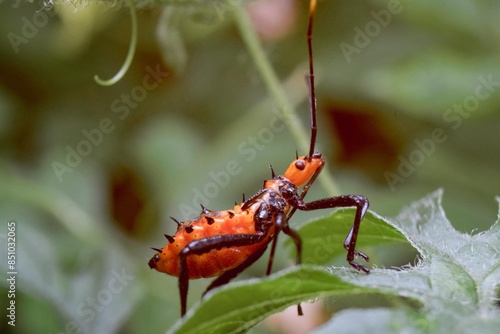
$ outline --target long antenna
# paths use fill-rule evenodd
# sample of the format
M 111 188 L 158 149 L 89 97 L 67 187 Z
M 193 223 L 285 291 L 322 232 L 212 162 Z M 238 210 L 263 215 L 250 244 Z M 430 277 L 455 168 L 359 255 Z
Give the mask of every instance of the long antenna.
M 309 17 L 307 35 L 308 48 L 309 66 L 309 74 L 308 76 L 309 80 L 308 84 L 309 88 L 309 103 L 310 107 L 311 127 L 311 134 L 310 149 L 307 158 L 310 161 L 314 153 L 315 148 L 315 144 L 317 132 L 316 109 L 316 102 L 314 80 L 314 69 L 313 65 L 312 44 L 313 20 L 315 12 L 317 1 L 315 0 L 311 0 L 310 2 Z

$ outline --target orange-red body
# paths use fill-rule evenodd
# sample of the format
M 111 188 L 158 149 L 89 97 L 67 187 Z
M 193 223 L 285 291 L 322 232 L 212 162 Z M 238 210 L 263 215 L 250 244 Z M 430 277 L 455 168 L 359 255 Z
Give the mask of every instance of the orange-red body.
M 178 276 L 179 264 L 179 255 L 183 248 L 192 241 L 219 235 L 238 234 L 252 234 L 256 233 L 252 210 L 241 210 L 241 206 L 236 205 L 233 210 L 221 211 L 216 211 L 205 213 L 191 221 L 185 222 L 179 227 L 174 237 L 175 241 L 166 245 L 162 250 L 156 269 L 173 276 Z M 192 279 L 217 276 L 228 270 L 233 268 L 241 263 L 257 249 L 261 246 L 263 242 L 254 245 L 213 250 L 208 253 L 201 255 L 190 255 L 187 259 L 187 263 L 189 270 L 189 278 Z M 213 222 L 210 225 L 207 217 L 212 218 Z M 186 230 L 187 225 L 190 233 Z
M 190 242 L 214 236 L 237 234 L 255 234 L 260 232 L 256 229 L 255 214 L 262 202 L 268 201 L 269 193 L 263 192 L 249 199 L 253 202 L 243 210 L 241 205 L 235 205 L 232 210 L 203 212 L 200 216 L 190 221 L 183 222 L 178 228 L 173 238 L 174 242 L 168 242 L 158 255 L 159 259 L 156 263 L 155 269 L 173 276 L 179 276 L 179 254 Z M 215 249 L 201 255 L 190 254 L 187 258 L 187 266 L 189 270 L 189 279 L 205 278 L 218 276 L 225 272 L 238 266 L 265 244 L 269 243 L 275 233 L 275 227 L 271 222 L 265 230 L 267 237 L 260 242 L 247 246 L 234 247 Z M 298 158 L 291 163 L 284 175 L 293 184 L 298 187 L 306 182 L 319 170 L 324 166 L 324 160 L 320 155 L 309 160 L 304 156 Z M 279 182 L 273 179 L 265 181 L 263 188 L 279 193 Z M 285 215 L 289 210 L 288 205 L 285 211 Z

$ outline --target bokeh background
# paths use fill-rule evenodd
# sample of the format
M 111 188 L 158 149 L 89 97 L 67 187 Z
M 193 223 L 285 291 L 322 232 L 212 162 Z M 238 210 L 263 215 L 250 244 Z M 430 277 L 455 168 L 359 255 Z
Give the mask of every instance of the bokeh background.
M 5 315 L 0 326 L 2 333 L 163 333 L 180 317 L 177 279 L 149 270 L 147 263 L 154 253 L 149 246 L 163 247 L 163 233 L 173 234 L 176 228 L 169 215 L 183 220 L 196 217 L 200 202 L 214 210 L 228 209 L 245 194 L 252 195 L 270 175 L 269 164 L 281 173 L 302 147 L 275 114 L 280 107 L 268 92 L 234 21 L 234 6 L 247 5 L 247 1 L 164 0 L 138 2 L 139 43 L 132 66 L 123 79 L 112 87 L 98 86 L 92 77 L 110 78 L 121 66 L 129 45 L 131 29 L 129 10 L 122 1 L 55 1 L 54 5 L 19 0 L 0 2 L 0 187 L 1 309 L 7 308 L 7 222 L 16 221 L 16 328 L 7 325 Z M 381 1 L 337 1 L 319 1 L 315 25 L 314 44 L 319 120 L 318 148 L 328 159 L 328 169 L 342 193 L 362 193 L 370 199 L 371 209 L 384 216 L 393 216 L 410 203 L 439 188 L 445 188 L 443 206 L 453 225 L 460 231 L 477 233 L 488 228 L 497 219 L 499 187 L 500 93 L 500 4 L 495 0 Z M 309 121 L 305 76 L 307 69 L 306 29 L 308 1 L 290 0 L 249 1 L 248 12 L 266 53 L 305 127 Z M 347 307 L 365 307 L 389 302 L 378 298 L 316 303 L 296 324 L 295 310 L 265 321 L 254 333 L 300 333 L 330 317 L 337 310 Z M 406 249 L 364 249 L 377 265 L 396 266 L 415 262 L 415 253 Z M 241 275 L 241 279 L 263 276 L 266 263 L 265 257 Z M 208 280 L 191 283 L 189 306 L 197 302 Z M 275 271 L 293 264 L 283 245 L 279 248 Z M 331 189 L 318 183 L 307 196 L 312 199 L 334 195 Z M 295 226 L 322 213 L 297 214 L 291 224 Z

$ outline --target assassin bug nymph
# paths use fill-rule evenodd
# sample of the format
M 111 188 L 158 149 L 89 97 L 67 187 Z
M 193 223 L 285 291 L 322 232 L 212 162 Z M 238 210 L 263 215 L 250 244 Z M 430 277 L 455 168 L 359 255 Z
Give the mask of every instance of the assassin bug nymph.
M 308 77 L 311 124 L 310 146 L 308 155 L 297 157 L 289 166 L 283 175 L 276 176 L 273 171 L 271 180 L 264 181 L 263 188 L 248 199 L 243 198 L 242 204 L 236 204 L 233 209 L 222 211 L 210 211 L 202 206 L 202 214 L 193 220 L 180 223 L 174 219 L 178 226 L 174 236 L 165 235 L 168 242 L 162 249 L 152 248 L 157 252 L 149 262 L 150 268 L 178 277 L 178 282 L 181 304 L 181 316 L 185 316 L 189 279 L 217 277 L 208 287 L 204 293 L 227 283 L 262 256 L 268 245 L 272 242 L 266 275 L 270 274 L 278 235 L 281 231 L 292 238 L 297 250 L 296 264 L 301 264 L 301 239 L 298 233 L 289 226 L 288 222 L 297 209 L 307 211 L 322 209 L 344 207 L 355 207 L 356 211 L 353 225 L 343 244 L 347 252 L 347 261 L 354 269 L 369 273 L 368 268 L 353 261 L 357 256 L 369 261 L 367 255 L 355 249 L 360 223 L 368 208 L 369 203 L 366 197 L 359 195 L 345 195 L 322 199 L 306 203 L 304 199 L 310 187 L 325 166 L 325 160 L 320 153 L 314 152 L 317 131 L 312 44 L 312 29 L 316 0 L 311 0 L 307 33 L 309 64 L 309 73 Z M 300 303 L 297 311 L 302 314 Z M 302 193 L 297 189 L 302 186 Z

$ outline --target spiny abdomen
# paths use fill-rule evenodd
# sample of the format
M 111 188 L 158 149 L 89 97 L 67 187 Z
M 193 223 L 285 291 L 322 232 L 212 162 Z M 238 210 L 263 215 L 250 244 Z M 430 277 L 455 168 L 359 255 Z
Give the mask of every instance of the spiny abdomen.
M 179 253 L 192 241 L 221 235 L 240 234 L 252 234 L 256 233 L 252 210 L 241 210 L 241 207 L 237 205 L 233 210 L 208 212 L 204 213 L 192 221 L 182 223 L 173 237 L 162 250 L 159 254 L 160 259 L 156 264 L 155 269 L 173 276 L 178 276 L 179 264 Z M 261 244 L 268 242 L 267 238 L 255 245 L 215 249 L 201 255 L 196 255 L 192 254 L 187 257 L 187 264 L 190 279 L 218 276 L 240 264 L 258 249 L 263 245 Z

